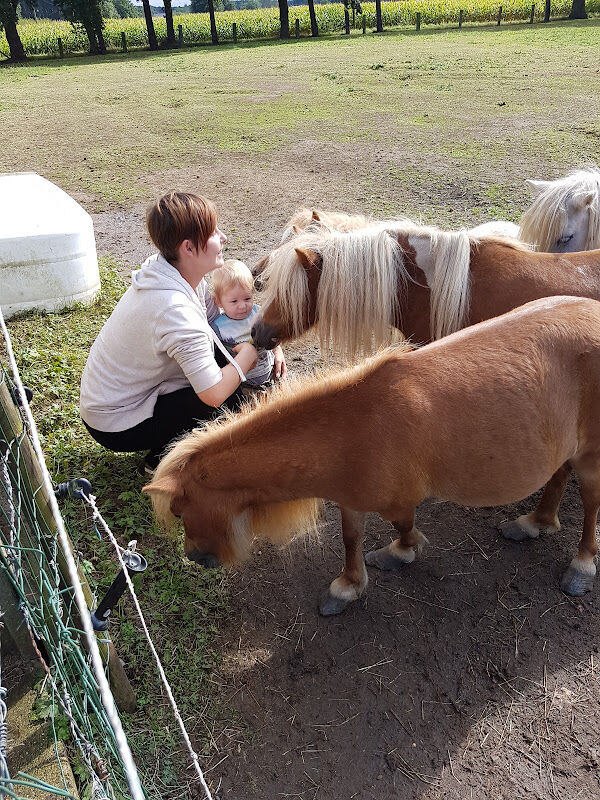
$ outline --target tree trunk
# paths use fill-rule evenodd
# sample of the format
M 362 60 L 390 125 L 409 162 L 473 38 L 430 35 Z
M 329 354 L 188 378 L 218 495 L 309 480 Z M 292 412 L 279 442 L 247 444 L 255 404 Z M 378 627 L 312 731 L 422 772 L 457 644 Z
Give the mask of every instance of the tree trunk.
M 20 62 L 27 60 L 27 58 L 15 23 L 11 20 L 6 22 L 4 26 L 6 38 L 9 46 L 11 61 Z
M 278 0 L 280 17 L 280 39 L 290 39 L 289 20 L 289 12 L 287 2 L 287 0 Z
M 208 0 L 208 7 L 210 20 L 211 34 L 211 39 L 213 44 L 216 45 L 219 43 L 218 39 L 218 35 L 216 25 L 215 13 L 213 0 Z
M 311 37 L 318 37 L 319 33 L 314 4 L 314 0 L 308 0 L 308 5 L 310 18 L 311 32 Z
M 376 31 L 379 32 L 383 32 L 383 30 L 381 0 L 376 0 L 375 4 L 376 8 Z
M 80 22 L 84 28 L 89 41 L 90 50 L 90 54 L 98 54 L 100 51 L 99 46 L 96 35 L 96 31 L 90 19 L 88 17 Z
M 6 17 L 0 20 L 4 26 L 6 38 L 9 46 L 11 61 L 20 62 L 27 60 L 27 59 L 17 28 L 17 16 L 16 7 L 18 0 L 10 0 L 8 13 Z
M 545 0 L 545 6 L 544 17 L 543 22 L 546 23 L 550 21 L 551 7 L 551 0 Z
M 585 7 L 585 0 L 573 0 L 572 4 L 572 8 L 568 18 L 571 19 L 587 19 L 588 17 Z
M 101 27 L 96 27 L 96 35 L 98 43 L 99 53 L 106 54 L 106 46 Z
M 150 0 L 142 0 L 146 25 L 148 33 L 149 46 L 150 50 L 158 50 L 158 45 L 154 27 L 150 5 Z
M 93 5 L 92 10 L 91 19 L 97 45 L 97 52 L 101 54 L 106 54 L 106 47 L 102 31 L 103 27 L 103 21 L 100 3 L 98 3 Z
M 171 0 L 163 0 L 164 5 L 167 34 L 166 47 L 171 48 L 176 47 L 176 41 L 174 29 L 172 7 Z

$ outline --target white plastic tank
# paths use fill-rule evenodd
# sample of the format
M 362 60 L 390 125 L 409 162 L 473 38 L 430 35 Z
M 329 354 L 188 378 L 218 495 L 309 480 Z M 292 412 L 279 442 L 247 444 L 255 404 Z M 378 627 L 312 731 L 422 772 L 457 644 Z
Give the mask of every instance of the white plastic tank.
M 91 303 L 99 292 L 100 283 L 96 247 L 91 217 L 75 200 L 57 186 L 35 173 L 0 174 L 0 303 L 5 319 L 31 309 L 54 311 L 71 306 L 76 302 Z

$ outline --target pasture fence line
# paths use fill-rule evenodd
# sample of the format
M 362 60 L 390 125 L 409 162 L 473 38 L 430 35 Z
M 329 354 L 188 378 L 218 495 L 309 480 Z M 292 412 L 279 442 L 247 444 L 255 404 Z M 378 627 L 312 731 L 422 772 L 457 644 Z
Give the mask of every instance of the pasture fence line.
M 382 2 L 380 8 L 373 2 L 362 3 L 362 14 L 349 16 L 348 8 L 342 3 L 315 5 L 315 24 L 313 29 L 308 6 L 290 6 L 290 27 L 295 30 L 296 38 L 321 34 L 349 34 L 352 29 L 366 34 L 368 27 L 376 33 L 389 28 L 413 27 L 430 26 L 455 26 L 462 29 L 466 23 L 534 22 L 537 7 L 545 22 L 550 21 L 550 12 L 554 18 L 567 18 L 571 8 L 571 0 L 542 0 L 530 5 L 530 0 L 503 0 L 502 5 L 496 0 L 452 0 L 403 0 L 399 2 Z M 83 30 L 63 21 L 37 20 L 20 20 L 19 31 L 26 55 L 45 55 L 62 57 L 87 51 L 87 38 Z M 242 40 L 278 39 L 280 35 L 279 11 L 277 7 L 255 10 L 224 11 L 216 13 L 216 41 L 237 44 Z M 121 52 L 150 47 L 144 18 L 106 19 L 103 33 L 108 51 Z M 215 41 L 208 14 L 188 14 L 175 17 L 178 31 L 176 42 L 179 47 L 207 44 Z M 166 24 L 164 18 L 154 18 L 156 35 L 164 45 L 167 41 Z M 600 0 L 586 0 L 588 13 L 600 13 Z M 4 33 L 0 33 L 0 50 L 7 48 Z
M 107 679 L 108 651 L 105 646 L 102 653 L 92 627 L 89 610 L 71 544 L 58 507 L 52 483 L 45 464 L 37 431 L 19 375 L 6 325 L 0 310 L 0 326 L 13 378 L 0 366 L 0 580 L 3 586 L 3 611 L 7 604 L 7 587 L 11 591 L 17 607 L 9 610 L 20 617 L 18 637 L 25 631 L 46 675 L 49 711 L 55 742 L 69 733 L 95 798 L 146 800 Z M 39 788 L 39 781 L 28 775 L 20 774 L 16 777 L 0 776 L 0 793 L 17 798 L 17 787 Z M 57 796 L 71 797 L 66 782 L 63 787 L 51 787 Z
M 105 674 L 105 666 L 122 668 L 105 633 L 92 630 L 90 608 L 95 606 L 88 587 L 89 596 L 85 596 L 69 538 L 55 498 L 66 494 L 73 484 L 88 487 L 74 495 L 91 506 L 93 526 L 99 536 L 105 535 L 113 546 L 121 571 L 94 616 L 96 620 L 114 586 L 122 580 L 129 591 L 166 695 L 178 725 L 198 782 L 207 800 L 213 799 L 149 631 L 130 576 L 131 565 L 124 560 L 130 553 L 122 548 L 100 512 L 87 481 L 72 481 L 55 488 L 47 471 L 36 427 L 18 371 L 7 329 L 0 310 L 0 325 L 4 338 L 4 347 L 11 365 L 12 379 L 0 363 L 0 602 L 3 611 L 9 606 L 18 606 L 19 619 L 16 625 L 12 616 L 10 632 L 25 625 L 30 647 L 41 663 L 51 690 L 52 720 L 60 713 L 67 722 L 70 734 L 88 771 L 93 800 L 147 800 L 156 794 L 142 788 Z M 10 787 L 20 779 L 33 789 L 36 780 L 30 776 L 18 776 L 15 780 L 4 774 L 2 756 L 3 693 L 0 683 L 0 796 L 18 797 Z M 71 797 L 66 787 L 48 787 L 58 796 Z M 109 642 L 108 648 L 99 649 L 96 636 Z M 3 590 L 3 581 L 9 580 L 9 593 Z

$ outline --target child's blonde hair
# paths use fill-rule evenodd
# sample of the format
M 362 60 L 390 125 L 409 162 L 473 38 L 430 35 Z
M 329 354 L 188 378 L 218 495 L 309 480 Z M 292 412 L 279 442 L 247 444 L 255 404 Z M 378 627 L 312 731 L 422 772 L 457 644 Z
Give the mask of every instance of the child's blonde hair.
M 212 271 L 211 275 L 214 298 L 218 300 L 224 292 L 233 286 L 239 284 L 245 289 L 252 291 L 254 279 L 250 270 L 244 262 L 234 259 L 225 261 L 223 266 Z

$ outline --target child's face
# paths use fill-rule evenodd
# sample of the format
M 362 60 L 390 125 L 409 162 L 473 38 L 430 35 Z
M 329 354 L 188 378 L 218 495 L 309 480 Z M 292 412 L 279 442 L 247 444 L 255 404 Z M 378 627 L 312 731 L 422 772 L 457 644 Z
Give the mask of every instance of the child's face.
M 242 320 L 250 314 L 253 306 L 253 297 L 252 290 L 245 287 L 239 284 L 235 284 L 222 292 L 219 298 L 219 303 L 226 315 L 230 318 L 236 320 Z

